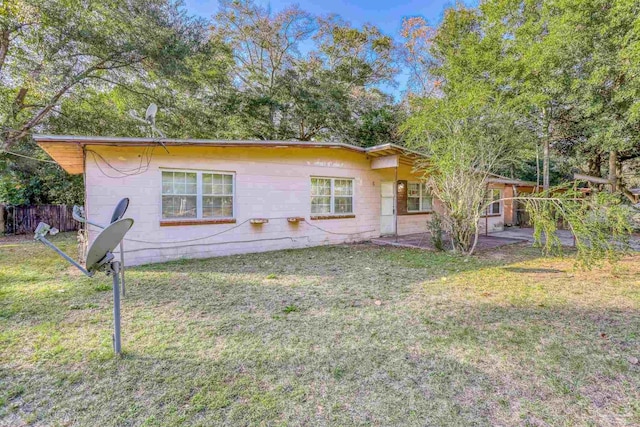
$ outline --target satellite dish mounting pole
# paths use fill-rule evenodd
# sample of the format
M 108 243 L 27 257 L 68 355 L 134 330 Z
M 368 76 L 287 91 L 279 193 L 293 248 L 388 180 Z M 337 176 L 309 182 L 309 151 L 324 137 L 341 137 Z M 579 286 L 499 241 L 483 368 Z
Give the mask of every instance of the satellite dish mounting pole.
M 126 296 L 125 279 L 124 255 L 124 245 L 123 241 L 121 241 L 119 246 L 120 252 L 120 265 L 121 273 L 122 287 L 121 285 L 122 291 L 122 296 L 124 297 Z
M 121 355 L 121 324 L 120 301 L 119 279 L 120 275 L 120 261 L 112 261 L 108 268 L 108 272 L 112 275 L 113 281 L 113 292 L 114 304 L 113 309 L 114 323 L 113 344 L 113 348 L 116 355 Z

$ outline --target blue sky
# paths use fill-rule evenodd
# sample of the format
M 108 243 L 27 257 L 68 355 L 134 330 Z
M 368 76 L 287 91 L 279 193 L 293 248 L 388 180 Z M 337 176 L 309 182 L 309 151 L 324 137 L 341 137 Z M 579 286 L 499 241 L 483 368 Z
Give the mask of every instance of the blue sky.
M 446 8 L 454 5 L 454 1 L 446 0 L 397 0 L 393 1 L 377 0 L 352 0 L 348 1 L 330 0 L 304 0 L 300 1 L 274 0 L 269 1 L 263 0 L 255 0 L 257 4 L 269 5 L 275 13 L 292 4 L 297 4 L 303 9 L 315 15 L 327 15 L 335 12 L 356 27 L 359 27 L 366 23 L 371 23 L 377 26 L 386 34 L 398 39 L 403 17 L 422 16 L 432 25 L 439 23 Z M 185 0 L 186 6 L 190 12 L 207 18 L 216 13 L 218 6 L 218 0 Z M 396 89 L 386 89 L 398 96 L 406 84 L 406 75 L 402 74 L 398 78 L 400 86 Z

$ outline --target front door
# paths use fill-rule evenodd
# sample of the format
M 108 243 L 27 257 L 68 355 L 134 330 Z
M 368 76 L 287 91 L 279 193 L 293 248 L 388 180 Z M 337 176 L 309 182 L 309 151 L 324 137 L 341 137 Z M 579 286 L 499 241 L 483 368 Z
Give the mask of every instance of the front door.
M 381 183 L 381 235 L 394 235 L 396 231 L 395 205 L 396 207 L 395 192 L 395 182 L 391 181 Z

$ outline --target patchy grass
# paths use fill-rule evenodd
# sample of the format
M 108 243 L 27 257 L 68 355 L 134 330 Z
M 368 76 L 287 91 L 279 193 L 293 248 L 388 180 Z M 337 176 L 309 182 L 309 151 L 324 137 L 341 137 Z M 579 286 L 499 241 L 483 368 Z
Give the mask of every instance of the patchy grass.
M 0 425 L 350 425 L 561 425 L 628 426 L 640 424 L 640 369 L 633 358 L 640 357 L 640 255 L 625 259 L 615 268 L 575 272 L 572 259 L 540 259 L 534 249 L 514 245 L 467 260 L 446 254 L 364 245 L 339 246 L 153 265 L 128 270 L 127 296 L 123 301 L 123 359 L 114 359 L 111 349 L 111 280 L 103 275 L 90 279 L 81 276 L 50 251 L 34 242 L 0 245 Z M 75 252 L 73 235 L 56 239 L 70 254 Z

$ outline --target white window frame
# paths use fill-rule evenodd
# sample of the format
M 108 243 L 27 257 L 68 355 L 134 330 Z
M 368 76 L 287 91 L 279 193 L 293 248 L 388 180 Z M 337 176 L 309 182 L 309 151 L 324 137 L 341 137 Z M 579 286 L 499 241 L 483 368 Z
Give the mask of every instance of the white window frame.
M 433 197 L 431 194 L 431 209 L 427 210 L 422 210 L 423 192 L 423 186 L 426 190 L 426 183 L 418 181 L 411 181 L 407 183 L 407 212 L 414 213 L 428 213 L 433 212 Z M 409 198 L 416 198 L 414 197 L 409 197 L 409 186 L 412 184 L 420 184 L 419 191 L 419 210 L 409 210 Z
M 501 216 L 503 213 L 503 190 L 498 188 L 489 188 L 488 191 L 487 197 L 485 200 L 485 205 L 490 201 L 492 202 L 485 207 L 483 217 L 488 216 Z M 500 204 L 499 205 L 499 212 L 497 213 L 490 212 L 491 207 L 496 203 Z M 496 199 L 494 195 L 497 191 L 498 196 Z
M 355 201 L 355 179 L 350 177 L 338 177 L 316 176 L 310 176 L 308 181 L 310 186 L 309 189 L 309 195 L 310 193 L 309 201 L 310 205 L 309 206 L 311 216 L 334 215 L 338 216 L 343 215 L 354 215 L 356 210 Z M 319 197 L 311 194 L 312 188 L 311 181 L 314 179 L 326 179 L 330 180 L 331 191 L 330 198 L 330 212 L 326 213 L 315 213 L 311 211 L 311 202 L 313 197 Z M 335 180 L 342 180 L 351 181 L 351 186 L 352 192 L 351 196 L 352 202 L 352 208 L 351 212 L 347 213 L 342 212 L 338 213 L 335 212 Z M 337 196 L 340 197 L 347 197 L 345 196 Z
M 160 217 L 162 221 L 179 221 L 200 220 L 235 219 L 236 215 L 236 172 L 226 171 L 197 170 L 187 169 L 170 169 L 160 168 Z M 163 217 L 163 203 L 162 198 L 164 195 L 162 189 L 162 174 L 165 172 L 196 173 L 196 183 L 197 187 L 196 202 L 196 217 L 166 217 L 168 218 Z M 232 212 L 231 216 L 225 217 L 203 217 L 203 197 L 208 195 L 203 195 L 203 186 L 202 175 L 205 174 L 215 174 L 228 175 L 232 176 Z

